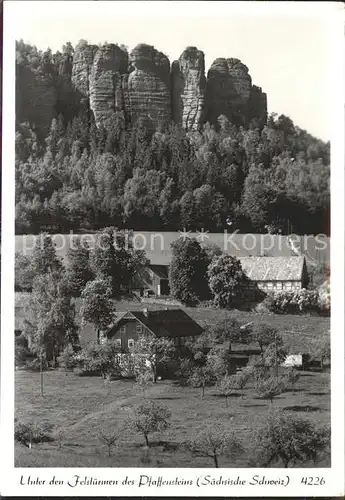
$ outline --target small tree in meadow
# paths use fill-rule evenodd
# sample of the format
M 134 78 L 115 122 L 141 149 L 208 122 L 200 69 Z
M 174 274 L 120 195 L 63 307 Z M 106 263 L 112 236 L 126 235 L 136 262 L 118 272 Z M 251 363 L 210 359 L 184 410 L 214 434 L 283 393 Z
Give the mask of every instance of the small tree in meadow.
M 263 353 L 265 349 L 271 344 L 281 346 L 283 343 L 282 339 L 275 328 L 269 325 L 262 323 L 252 326 L 252 339 L 257 342 L 262 353 Z
M 277 379 L 274 375 L 266 379 L 259 379 L 257 386 L 257 390 L 260 396 L 264 399 L 270 400 L 271 405 L 275 397 L 276 397 L 282 393 L 284 389 L 284 383 L 282 379 Z
M 64 349 L 58 358 L 58 364 L 63 366 L 67 376 L 68 370 L 73 369 L 76 365 L 77 367 L 77 363 L 75 355 L 76 354 L 71 344 L 68 344 Z
M 107 448 L 109 458 L 111 455 L 111 451 L 112 447 L 116 446 L 117 443 L 120 437 L 120 431 L 117 429 L 113 430 L 105 429 L 100 429 L 97 434 L 98 438 Z
M 146 398 L 146 393 L 148 389 L 153 383 L 152 373 L 150 370 L 146 369 L 138 373 L 136 377 L 136 381 L 134 387 L 142 392 L 144 398 Z
M 234 393 L 235 393 L 238 387 L 236 377 L 234 376 L 230 376 L 226 375 L 218 382 L 217 387 L 217 389 L 220 395 L 225 397 L 226 408 L 227 406 L 228 408 L 228 397 L 229 397 Z
M 330 333 L 328 332 L 324 334 L 323 334 L 321 338 L 318 339 L 314 346 L 312 354 L 313 358 L 320 360 L 321 369 L 323 369 L 325 360 L 330 360 L 331 356 Z
M 295 393 L 295 386 L 300 377 L 300 375 L 297 371 L 295 367 L 291 367 L 288 372 L 287 377 L 287 382 L 291 384 L 293 393 Z
M 214 375 L 208 366 L 196 366 L 193 371 L 189 379 L 190 386 L 197 388 L 201 388 L 202 391 L 201 394 L 203 398 L 205 394 L 205 388 L 208 386 L 214 385 L 215 379 Z
M 287 354 L 286 349 L 282 346 L 278 345 L 274 343 L 267 346 L 257 361 L 256 366 L 257 370 L 261 373 L 261 376 L 269 376 L 274 372 L 278 379 L 279 371 L 279 366 L 285 361 Z
M 255 466 L 258 466 L 258 459 L 263 467 L 282 464 L 286 468 L 293 466 L 299 463 L 304 465 L 306 460 L 312 460 L 315 462 L 320 453 L 324 451 L 330 444 L 330 429 L 323 427 L 318 428 L 310 421 L 280 410 L 273 410 L 270 413 L 263 427 L 258 428 L 254 431 L 253 442 L 253 454 L 255 458 Z
M 213 373 L 214 377 L 218 379 L 222 379 L 226 374 L 229 374 L 229 368 L 231 360 L 228 345 L 225 343 L 219 344 L 214 346 L 209 352 L 207 356 L 207 366 L 210 372 Z
M 252 375 L 252 373 L 250 369 L 249 369 L 244 368 L 240 373 L 235 376 L 236 380 L 236 385 L 239 390 L 240 390 L 241 394 L 241 399 L 243 399 L 244 395 L 244 389 L 248 383 Z
M 144 436 L 146 446 L 149 447 L 150 443 L 148 438 L 150 434 L 163 431 L 168 428 L 170 424 L 169 420 L 171 413 L 166 406 L 154 401 L 149 401 L 137 406 L 134 410 L 134 415 L 129 420 L 130 428 L 136 432 L 138 432 Z
M 240 261 L 236 258 L 229 255 L 222 254 L 224 255 L 214 257 L 209 265 L 207 273 L 209 280 L 209 286 L 214 298 L 213 297 L 214 306 L 222 308 L 232 308 L 240 297 L 244 290 L 244 286 L 247 280 L 246 276 L 243 271 Z
M 229 458 L 233 459 L 240 455 L 243 451 L 242 447 L 239 441 L 235 438 L 234 434 L 226 430 L 222 425 L 215 423 L 208 423 L 203 429 L 196 432 L 186 443 L 186 448 L 194 454 L 203 457 L 208 457 L 212 459 L 216 468 L 219 468 L 219 458 L 225 455 Z

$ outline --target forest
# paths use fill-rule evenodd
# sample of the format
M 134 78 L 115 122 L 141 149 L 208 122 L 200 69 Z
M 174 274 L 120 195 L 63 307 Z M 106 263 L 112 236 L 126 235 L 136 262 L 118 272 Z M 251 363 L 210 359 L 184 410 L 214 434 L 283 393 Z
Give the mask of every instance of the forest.
M 176 231 L 184 228 L 194 231 L 203 228 L 211 232 L 221 231 L 228 226 L 241 232 L 299 234 L 329 233 L 330 195 L 330 144 L 319 140 L 297 126 L 285 115 L 270 114 L 265 125 L 261 126 L 254 120 L 246 127 L 231 123 L 224 115 L 219 116 L 215 126 L 205 122 L 198 131 L 187 132 L 173 122 L 167 127 L 154 130 L 149 127 L 144 117 L 131 125 L 125 122 L 121 114 L 115 113 L 98 128 L 87 106 L 71 106 L 63 96 L 64 83 L 61 68 L 66 51 L 74 51 L 70 43 L 63 47 L 63 52 L 40 51 L 35 47 L 17 42 L 17 80 L 26 68 L 42 78 L 58 84 L 61 91 L 49 131 L 43 137 L 38 124 L 20 121 L 16 112 L 16 234 L 47 232 L 92 231 L 107 226 L 140 230 Z

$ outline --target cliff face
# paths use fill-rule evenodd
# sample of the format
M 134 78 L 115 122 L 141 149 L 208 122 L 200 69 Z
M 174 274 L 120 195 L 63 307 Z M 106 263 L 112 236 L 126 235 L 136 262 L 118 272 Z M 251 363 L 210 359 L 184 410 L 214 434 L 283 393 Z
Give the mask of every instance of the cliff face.
M 97 46 L 84 43 L 80 43 L 76 46 L 73 58 L 73 63 L 71 79 L 73 87 L 81 93 L 82 99 L 88 100 L 90 91 L 90 78 L 93 61 L 95 54 L 97 50 Z
M 248 72 L 248 68 L 237 59 L 230 59 L 220 58 L 215 60 L 208 71 L 206 89 L 206 106 L 205 115 L 206 121 L 215 124 L 219 115 L 223 114 L 232 122 L 239 125 L 245 125 L 248 120 L 248 108 L 251 91 L 251 78 Z
M 149 128 L 166 127 L 172 120 L 187 131 L 199 130 L 206 121 L 216 125 L 219 116 L 224 115 L 233 123 L 246 126 L 252 119 L 256 119 L 258 125 L 263 126 L 267 119 L 267 99 L 261 88 L 253 85 L 247 67 L 237 59 L 218 58 L 214 61 L 205 79 L 204 53 L 195 47 L 188 47 L 171 66 L 167 57 L 152 46 L 144 44 L 137 45 L 128 56 L 127 50 L 113 44 L 93 45 L 81 40 L 75 49 L 69 47 L 67 52 L 61 55 L 58 65 L 55 69 L 55 81 L 33 71 L 27 66 L 18 64 L 17 93 L 17 118 L 20 122 L 27 121 L 35 123 L 43 134 L 49 129 L 52 118 L 61 112 L 68 122 L 83 109 L 92 114 L 98 127 L 115 113 L 120 113 L 126 123 L 135 124 L 139 118 L 144 120 Z
M 145 44 L 140 44 L 133 49 L 130 55 L 130 73 L 128 79 L 128 85 L 129 115 L 132 123 L 136 122 L 139 117 L 144 116 L 148 118 L 155 127 L 160 125 L 165 126 L 171 121 L 171 99 L 170 76 L 170 64 L 168 58 L 162 53 L 158 51 L 153 47 Z
M 195 47 L 188 47 L 182 54 L 178 61 L 174 61 L 172 65 L 172 108 L 173 120 L 182 126 L 186 131 L 195 130 L 201 127 L 204 109 L 205 73 L 204 53 Z
M 90 107 L 93 112 L 96 124 L 98 126 L 115 112 L 120 112 L 124 117 L 125 111 L 125 107 L 122 84 L 123 76 L 126 74 L 128 65 L 128 53 L 112 43 L 103 46 L 98 49 L 94 57 L 90 77 Z

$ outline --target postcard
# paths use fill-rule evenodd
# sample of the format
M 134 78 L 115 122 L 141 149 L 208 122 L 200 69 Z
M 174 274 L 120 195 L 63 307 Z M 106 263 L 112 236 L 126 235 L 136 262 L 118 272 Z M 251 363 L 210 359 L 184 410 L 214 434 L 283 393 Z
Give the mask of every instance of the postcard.
M 3 496 L 296 497 L 344 495 L 344 80 L 343 6 L 335 2 L 8 1 L 4 2 L 2 141 L 1 342 L 1 467 L 0 492 Z

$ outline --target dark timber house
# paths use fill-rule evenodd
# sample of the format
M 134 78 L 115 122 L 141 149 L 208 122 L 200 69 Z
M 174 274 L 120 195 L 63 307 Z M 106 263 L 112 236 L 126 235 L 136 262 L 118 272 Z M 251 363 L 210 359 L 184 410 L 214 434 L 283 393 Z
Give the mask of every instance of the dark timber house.
M 138 339 L 140 335 L 147 333 L 155 335 L 157 337 L 166 337 L 172 339 L 176 346 L 183 346 L 187 341 L 191 341 L 203 332 L 203 328 L 181 309 L 157 310 L 151 311 L 145 309 L 138 311 L 118 312 L 116 320 L 113 325 L 111 325 L 106 334 L 106 338 L 114 340 L 118 347 L 128 352 Z

